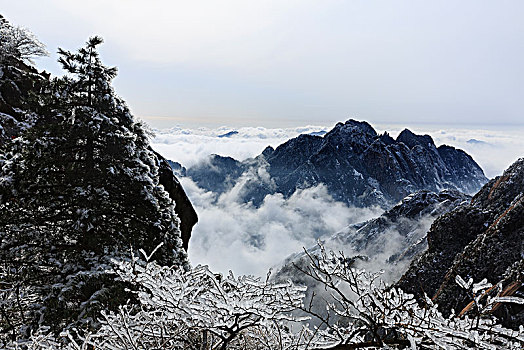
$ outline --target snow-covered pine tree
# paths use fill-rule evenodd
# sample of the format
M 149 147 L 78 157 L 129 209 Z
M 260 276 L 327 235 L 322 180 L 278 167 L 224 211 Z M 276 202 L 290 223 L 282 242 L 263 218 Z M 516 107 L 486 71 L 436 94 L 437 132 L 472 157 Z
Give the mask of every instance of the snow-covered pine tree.
M 43 44 L 28 30 L 11 24 L 0 14 L 0 156 L 7 152 L 9 141 L 23 129 L 32 124 L 32 117 L 27 111 L 38 105 L 38 98 L 34 98 L 30 93 L 39 90 L 43 82 L 47 80 L 47 76 L 39 73 L 32 65 L 32 58 L 48 54 Z
M 85 46 L 76 53 L 59 50 L 61 57 L 59 61 L 72 76 L 62 85 L 67 104 L 62 103 L 56 111 L 62 116 L 62 123 L 68 128 L 66 145 L 59 145 L 64 154 L 74 155 L 71 163 L 81 175 L 75 173 L 71 182 L 75 184 L 77 219 L 75 225 L 85 232 L 83 244 L 89 249 L 98 250 L 103 247 L 112 247 L 125 241 L 125 249 L 130 245 L 139 248 L 152 249 L 160 243 L 165 243 L 157 252 L 155 257 L 157 261 L 163 264 L 186 264 L 185 254 L 175 255 L 181 252 L 180 236 L 172 202 L 167 194 L 159 184 L 158 173 L 158 159 L 149 147 L 147 130 L 142 124 L 135 121 L 123 100 L 116 96 L 111 86 L 111 81 L 116 75 L 116 68 L 110 68 L 102 65 L 96 47 L 103 42 L 100 37 L 91 37 Z
M 42 94 L 35 124 L 13 142 L 10 151 L 13 155 L 4 165 L 0 176 L 10 181 L 10 192 L 0 204 L 0 258 L 3 265 L 2 287 L 16 294 L 24 291 L 30 298 L 19 295 L 2 312 L 1 329 L 12 336 L 25 335 L 43 324 L 52 326 L 56 331 L 69 324 L 92 324 L 99 310 L 115 307 L 129 297 L 122 282 L 114 282 L 114 276 L 106 272 L 112 257 L 125 257 L 133 249 L 141 248 L 151 251 L 160 244 L 153 257 L 158 263 L 188 267 L 187 257 L 180 238 L 179 222 L 174 211 L 174 203 L 159 183 L 158 158 L 149 147 L 147 129 L 135 121 L 125 103 L 114 92 L 110 82 L 116 75 L 116 69 L 103 66 L 97 50 L 102 38 L 94 37 L 89 39 L 85 47 L 74 53 L 59 49 L 61 64 L 68 73 L 66 77 L 53 79 Z

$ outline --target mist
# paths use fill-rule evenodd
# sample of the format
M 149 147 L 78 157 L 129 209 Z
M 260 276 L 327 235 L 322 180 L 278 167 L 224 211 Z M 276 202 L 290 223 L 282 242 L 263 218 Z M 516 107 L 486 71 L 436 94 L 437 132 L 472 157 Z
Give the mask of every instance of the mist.
M 153 147 L 167 158 L 178 162 L 187 168 L 204 160 L 211 154 L 216 154 L 232 157 L 239 160 L 257 156 L 268 146 L 276 147 L 280 144 L 303 133 L 322 132 L 330 129 L 332 125 L 327 126 L 309 126 L 285 128 L 246 127 L 238 128 L 227 127 L 211 128 L 201 127 L 197 128 L 177 127 L 166 129 L 154 130 L 156 135 L 152 141 Z M 228 137 L 223 136 L 231 132 L 238 132 Z
M 194 228 L 189 247 L 189 256 L 192 264 L 207 264 L 215 271 L 225 272 L 232 270 L 237 274 L 265 275 L 271 267 L 281 263 L 289 255 L 316 244 L 316 240 L 341 230 L 349 224 L 366 220 L 379 215 L 383 211 L 378 208 L 355 208 L 336 201 L 328 194 L 324 185 L 297 191 L 287 200 L 281 194 L 267 195 L 259 209 L 252 205 L 233 200 L 237 196 L 235 188 L 218 198 L 217 202 L 213 205 L 215 194 L 203 190 L 188 178 L 182 178 L 181 182 L 196 210 L 199 216 L 199 222 Z

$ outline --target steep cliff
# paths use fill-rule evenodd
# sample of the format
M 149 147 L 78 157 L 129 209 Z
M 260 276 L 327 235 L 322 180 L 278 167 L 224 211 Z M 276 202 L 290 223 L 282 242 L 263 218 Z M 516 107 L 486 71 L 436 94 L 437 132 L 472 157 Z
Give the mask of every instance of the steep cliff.
M 419 258 L 413 261 L 409 269 L 398 283 L 400 287 L 421 297 L 424 293 L 433 298 L 446 313 L 453 309 L 460 313 L 472 300 L 472 296 L 468 294 L 454 282 L 457 274 L 467 281 L 471 277 L 476 283 L 486 278 L 492 285 L 502 281 L 505 295 L 522 295 L 524 256 L 524 158 L 517 161 L 506 170 L 503 175 L 491 180 L 475 195 L 470 203 L 462 205 L 435 220 L 428 234 L 428 250 Z M 500 306 L 495 313 L 508 325 L 517 326 L 523 322 L 524 314 L 521 306 L 509 304 Z
M 432 222 L 439 216 L 470 200 L 470 197 L 456 190 L 444 190 L 438 193 L 422 190 L 406 197 L 392 208 L 380 216 L 362 223 L 352 225 L 330 238 L 339 246 L 349 248 L 355 252 L 362 253 L 372 256 L 387 253 L 387 261 L 392 264 L 410 262 L 413 257 L 427 249 L 427 232 Z
M 156 152 L 155 153 L 159 161 L 159 181 L 160 183 L 168 193 L 170 197 L 175 203 L 175 211 L 180 221 L 180 226 L 181 236 L 183 243 L 183 247 L 187 252 L 193 226 L 198 222 L 198 217 L 196 212 L 178 179 L 175 175 L 171 164 L 166 159 Z
M 329 237 L 322 237 L 321 240 L 326 247 L 336 250 L 343 250 L 350 256 L 358 256 L 361 262 L 373 260 L 374 267 L 387 267 L 388 272 L 400 275 L 414 256 L 424 251 L 427 247 L 426 234 L 433 220 L 441 215 L 450 211 L 465 202 L 472 198 L 454 190 L 444 190 L 438 193 L 423 190 L 414 193 L 406 197 L 395 206 L 378 217 L 362 222 L 353 224 Z M 298 263 L 304 256 L 304 252 L 298 252 L 287 259 L 278 275 L 286 271 L 294 278 L 292 263 Z M 317 251 L 318 247 L 311 247 L 308 251 L 313 252 Z M 388 280 L 392 280 L 396 276 L 385 276 Z
M 353 224 L 341 231 L 329 237 L 325 237 L 321 239 L 324 246 L 335 251 L 344 251 L 350 261 L 355 267 L 373 271 L 384 270 L 382 278 L 389 282 L 396 281 L 404 272 L 415 255 L 419 254 L 427 248 L 426 234 L 431 223 L 436 217 L 449 211 L 472 198 L 457 191 L 451 190 L 446 190 L 436 193 L 423 190 L 409 195 L 392 208 L 379 216 L 364 222 Z M 300 272 L 299 269 L 306 269 L 310 262 L 304 252 L 297 252 L 286 259 L 277 270 L 273 278 L 278 281 L 291 280 L 295 283 L 308 286 L 306 301 L 314 294 L 323 295 L 324 287 L 316 281 Z M 320 254 L 319 246 L 307 248 L 309 253 L 315 255 Z M 315 304 L 315 311 L 321 314 L 325 314 L 325 308 Z

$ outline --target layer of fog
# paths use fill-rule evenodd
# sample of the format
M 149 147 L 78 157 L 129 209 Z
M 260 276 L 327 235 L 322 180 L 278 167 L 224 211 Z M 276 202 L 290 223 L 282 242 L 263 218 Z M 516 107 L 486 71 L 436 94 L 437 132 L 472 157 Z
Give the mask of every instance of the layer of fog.
M 188 178 L 182 178 L 181 181 L 199 216 L 199 223 L 195 226 L 190 243 L 189 256 L 192 264 L 209 264 L 214 271 L 226 272 L 232 270 L 237 274 L 252 274 L 261 276 L 266 274 L 269 268 L 280 263 L 289 255 L 316 244 L 317 239 L 341 230 L 349 224 L 365 220 L 380 215 L 381 210 L 376 208 L 351 208 L 342 203 L 334 201 L 324 186 L 320 186 L 298 191 L 286 200 L 281 194 L 268 195 L 259 208 L 234 200 L 236 188 L 222 196 L 214 203 L 215 195 L 200 188 Z
M 152 141 L 153 147 L 167 158 L 178 162 L 188 168 L 212 154 L 217 154 L 225 156 L 230 156 L 238 160 L 242 160 L 258 155 L 268 146 L 275 147 L 289 139 L 304 133 L 320 132 L 330 129 L 322 126 L 306 126 L 291 128 L 280 128 L 246 127 L 235 129 L 227 127 L 222 127 L 214 129 L 206 128 L 186 128 L 178 127 L 161 130 L 155 130 L 156 136 Z M 233 131 L 237 133 L 227 137 L 219 137 Z
M 369 239 L 365 246 L 358 247 L 350 243 L 356 238 L 363 238 L 358 231 L 348 228 L 332 236 L 326 238 L 322 243 L 328 257 L 331 252 L 338 254 L 343 253 L 345 257 L 350 259 L 354 258 L 353 267 L 372 273 L 380 273 L 380 280 L 390 285 L 395 283 L 404 273 L 408 268 L 411 261 L 412 254 L 404 259 L 397 257 L 416 245 L 415 252 L 421 252 L 427 248 L 426 234 L 435 218 L 430 215 L 425 215 L 416 219 L 404 219 Z M 305 304 L 311 305 L 314 312 L 320 315 L 325 315 L 326 311 L 324 304 L 317 300 L 332 300 L 331 292 L 326 290 L 325 286 L 304 273 L 312 261 L 304 252 L 298 252 L 276 267 L 272 278 L 276 281 L 285 281 L 290 280 L 297 284 L 307 286 Z M 320 245 L 308 247 L 308 252 L 312 257 L 320 255 Z M 399 225 L 403 225 L 411 229 L 408 235 L 402 234 Z M 352 291 L 346 290 L 348 297 L 355 299 L 356 295 Z M 309 322 L 314 325 L 320 325 L 318 320 L 314 318 Z M 302 312 L 297 312 L 297 316 L 307 316 Z M 310 304 L 312 296 L 317 301 Z

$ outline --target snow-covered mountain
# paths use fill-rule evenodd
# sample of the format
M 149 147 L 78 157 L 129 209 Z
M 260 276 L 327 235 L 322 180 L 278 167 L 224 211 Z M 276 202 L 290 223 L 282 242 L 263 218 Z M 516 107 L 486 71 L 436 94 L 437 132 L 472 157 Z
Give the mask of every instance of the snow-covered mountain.
M 276 148 L 268 147 L 258 156 L 241 162 L 229 157 L 213 155 L 207 160 L 189 168 L 186 173 L 202 188 L 220 194 L 237 185 L 245 203 L 252 202 L 259 206 L 267 194 L 281 193 L 288 197 L 298 189 L 311 187 L 322 183 L 326 185 L 329 193 L 336 200 L 360 207 L 378 205 L 384 208 L 389 208 L 409 194 L 419 190 L 439 191 L 445 189 L 452 189 L 467 193 L 475 193 L 487 180 L 478 164 L 464 151 L 445 145 L 437 147 L 430 135 L 417 135 L 406 129 L 394 140 L 387 132 L 380 135 L 366 122 L 350 120 L 344 123 L 339 123 L 330 131 L 323 136 L 304 134 L 289 140 Z

